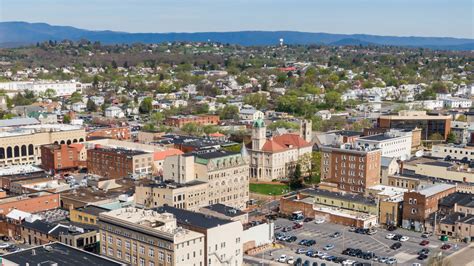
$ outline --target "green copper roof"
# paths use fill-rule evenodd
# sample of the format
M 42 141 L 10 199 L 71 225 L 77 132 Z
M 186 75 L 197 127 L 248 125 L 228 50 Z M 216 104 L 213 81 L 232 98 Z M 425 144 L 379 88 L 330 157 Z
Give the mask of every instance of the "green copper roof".
M 254 121 L 253 126 L 253 127 L 260 128 L 265 127 L 265 123 L 264 123 L 263 119 L 258 119 Z

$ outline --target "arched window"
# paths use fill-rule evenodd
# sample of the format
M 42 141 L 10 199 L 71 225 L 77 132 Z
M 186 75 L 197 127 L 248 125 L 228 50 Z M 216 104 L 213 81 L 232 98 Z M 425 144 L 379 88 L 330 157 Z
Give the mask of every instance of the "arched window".
M 79 141 L 77 139 L 73 139 L 73 143 L 77 143 Z
M 5 148 L 1 147 L 0 150 L 0 159 L 5 159 Z
M 12 158 L 13 153 L 12 152 L 12 148 L 11 147 L 7 147 L 7 158 Z
M 79 142 L 84 142 L 84 140 L 85 139 L 81 138 L 80 137 Z
M 57 145 L 59 144 L 58 141 L 55 141 L 54 144 Z
M 27 149 L 26 145 L 22 145 L 21 148 L 21 156 L 27 156 Z
M 67 142 L 67 145 L 69 145 L 71 144 L 71 140 L 67 140 L 66 144 Z
M 34 155 L 34 148 L 33 144 L 29 144 L 28 147 L 28 155 Z
M 15 146 L 14 149 L 14 157 L 19 157 L 20 155 L 20 148 L 17 146 Z
M 66 141 L 62 140 L 61 139 L 60 144 L 65 144 L 65 142 Z

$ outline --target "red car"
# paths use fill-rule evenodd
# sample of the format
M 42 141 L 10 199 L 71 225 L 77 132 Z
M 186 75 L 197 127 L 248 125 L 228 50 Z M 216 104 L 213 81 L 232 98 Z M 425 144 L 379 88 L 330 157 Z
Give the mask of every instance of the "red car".
M 293 229 L 296 229 L 301 228 L 304 226 L 301 224 L 297 223 L 293 225 Z
M 442 250 L 447 250 L 451 248 L 451 245 L 449 244 L 443 244 L 441 247 Z
M 429 244 L 430 242 L 428 240 L 424 240 L 420 242 L 421 247 L 422 246 L 425 246 Z

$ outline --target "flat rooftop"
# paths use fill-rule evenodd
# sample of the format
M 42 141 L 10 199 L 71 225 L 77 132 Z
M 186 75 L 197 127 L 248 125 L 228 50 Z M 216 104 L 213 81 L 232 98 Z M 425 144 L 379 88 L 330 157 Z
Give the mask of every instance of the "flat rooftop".
M 78 211 L 89 214 L 96 216 L 99 216 L 100 213 L 109 211 L 108 209 L 93 205 L 89 205 L 75 209 Z
M 229 217 L 235 217 L 240 216 L 246 214 L 246 213 L 238 209 L 218 203 L 219 204 L 215 204 L 203 207 L 204 208 L 221 214 L 225 215 Z
M 436 184 L 431 186 L 425 187 L 425 188 L 418 191 L 419 193 L 428 197 L 444 191 L 456 187 L 455 185 L 447 184 Z
M 0 168 L 0 176 L 16 175 L 21 174 L 25 174 L 37 172 L 44 172 L 44 170 L 43 169 L 33 165 L 14 165 L 10 166 L 7 166 Z
M 90 150 L 94 151 L 107 152 L 118 154 L 124 154 L 128 156 L 133 156 L 146 154 L 149 153 L 144 151 L 138 150 L 133 150 L 120 148 L 104 147 L 94 147 L 96 148 Z
M 219 218 L 187 210 L 177 208 L 169 206 L 164 206 L 153 209 L 160 213 L 171 213 L 176 217 L 178 224 L 189 225 L 207 229 L 213 228 L 222 225 L 233 222 L 234 221 Z
M 378 134 L 376 135 L 372 135 L 359 138 L 358 140 L 379 141 L 384 141 L 392 139 L 398 138 L 398 137 L 387 135 L 389 134 Z
M 354 202 L 371 205 L 376 205 L 376 201 L 373 199 L 368 198 L 358 194 L 354 194 L 342 192 L 334 192 L 326 190 L 310 188 L 306 189 L 299 191 L 300 194 L 312 196 L 323 196 L 323 197 L 339 199 Z
M 71 266 L 95 265 L 108 266 L 126 265 L 125 264 L 88 252 L 57 242 L 48 244 L 27 249 L 13 253 L 7 254 L 2 256 L 3 260 L 12 262 L 19 265 L 52 265 L 54 264 L 62 266 L 64 265 Z
M 216 151 L 201 153 L 194 153 L 195 157 L 201 158 L 204 159 L 214 159 L 223 157 L 237 155 L 241 153 L 237 152 L 233 152 L 222 150 L 218 150 Z

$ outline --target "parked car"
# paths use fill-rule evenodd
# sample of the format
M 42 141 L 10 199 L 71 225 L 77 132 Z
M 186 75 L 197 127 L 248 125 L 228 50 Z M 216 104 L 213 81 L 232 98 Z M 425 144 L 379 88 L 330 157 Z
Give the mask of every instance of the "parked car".
M 314 240 L 309 240 L 303 245 L 310 247 L 308 246 L 312 246 L 317 243 L 316 242 L 315 240 Z
M 409 237 L 405 236 L 402 236 L 400 239 L 401 242 L 405 242 L 409 240 Z
M 395 236 L 395 234 L 390 233 L 388 234 L 387 234 L 385 238 L 388 239 L 393 239 Z
M 319 218 L 315 219 L 315 221 L 316 224 L 321 224 L 325 222 L 325 219 L 323 218 Z
M 9 247 L 11 245 L 8 243 L 0 243 L 0 249 L 5 249 Z
M 391 264 L 396 264 L 397 262 L 398 261 L 394 258 L 389 258 L 386 262 L 386 264 L 393 265 Z
M 350 227 L 349 230 L 349 232 L 355 232 L 356 228 L 357 227 Z
M 340 232 L 336 232 L 332 234 L 331 233 L 330 237 L 335 238 L 342 236 L 341 235 L 341 233 Z
M 398 228 L 397 227 L 393 225 L 389 225 L 387 228 L 388 231 L 394 231 Z
M 451 248 L 451 245 L 449 244 L 443 244 L 441 247 L 442 250 L 447 250 Z
M 416 258 L 419 260 L 424 260 L 429 257 L 427 256 L 429 255 L 421 254 Z
M 430 250 L 426 248 L 421 249 L 418 253 L 418 255 L 425 254 L 423 255 L 428 255 L 430 252 Z
M 294 258 L 292 257 L 290 257 L 287 261 L 287 263 L 293 265 L 295 262 Z
M 433 233 L 431 232 L 423 232 L 421 236 L 423 238 L 427 238 L 433 235 Z
M 386 257 L 381 257 L 377 260 L 381 263 L 386 263 L 386 261 L 390 258 Z
M 298 229 L 303 227 L 303 225 L 298 223 L 294 224 L 292 228 L 294 229 Z
M 299 244 L 300 245 L 305 245 L 305 243 L 309 240 L 306 239 L 304 239 L 300 241 Z
M 314 220 L 314 218 L 312 218 L 308 217 L 304 219 L 304 222 L 310 222 Z
M 399 234 L 395 235 L 392 239 L 392 240 L 399 241 L 403 236 Z
M 327 251 L 330 250 L 334 248 L 334 245 L 332 244 L 327 244 L 323 249 Z
M 369 229 L 366 233 L 369 235 L 373 235 L 377 233 L 377 230 L 373 229 Z
M 427 240 L 422 240 L 420 243 L 421 246 L 425 246 L 429 244 L 430 242 Z
M 281 230 L 284 232 L 288 232 L 292 230 L 292 228 L 288 226 L 289 227 L 285 227 Z
M 296 250 L 296 254 L 305 254 L 309 251 L 307 249 L 303 248 L 299 248 Z
M 287 260 L 287 256 L 284 254 L 282 254 L 278 259 L 277 261 L 283 263 L 285 263 Z
M 399 248 L 403 245 L 399 242 L 395 242 L 397 243 L 392 244 L 390 248 L 394 250 L 400 249 Z

